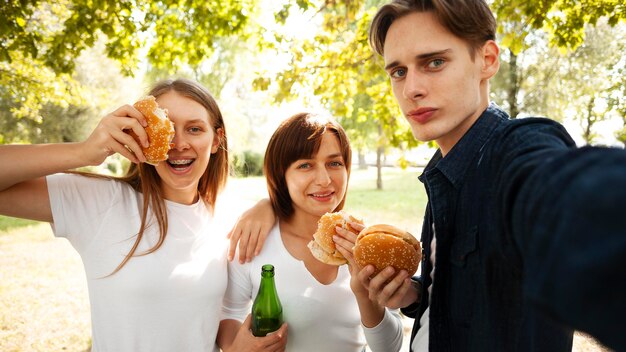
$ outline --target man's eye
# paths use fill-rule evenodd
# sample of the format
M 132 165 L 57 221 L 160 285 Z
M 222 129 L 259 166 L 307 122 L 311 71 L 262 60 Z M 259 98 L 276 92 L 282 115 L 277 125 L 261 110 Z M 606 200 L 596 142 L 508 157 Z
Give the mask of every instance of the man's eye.
M 445 60 L 441 59 L 436 59 L 431 61 L 430 61 L 428 65 L 430 69 L 431 68 L 440 68 L 445 62 Z
M 400 68 L 391 72 L 390 76 L 393 78 L 400 78 L 405 76 L 406 74 L 406 70 L 402 68 Z

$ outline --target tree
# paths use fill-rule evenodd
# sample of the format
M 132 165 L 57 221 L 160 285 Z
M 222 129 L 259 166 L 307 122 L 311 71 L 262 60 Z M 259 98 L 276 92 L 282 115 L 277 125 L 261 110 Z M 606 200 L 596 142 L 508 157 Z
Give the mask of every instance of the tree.
M 166 0 L 157 2 L 138 0 L 69 0 L 51 1 L 29 0 L 8 0 L 0 8 L 0 106 L 7 108 L 0 114 L 4 127 L 15 127 L 16 131 L 3 130 L 2 135 L 11 134 L 17 139 L 19 129 L 31 123 L 43 124 L 45 106 L 54 106 L 64 109 L 85 104 L 85 88 L 74 77 L 77 59 L 87 50 L 103 40 L 106 57 L 111 58 L 124 74 L 131 75 L 138 71 L 140 61 L 147 49 L 147 62 L 154 67 L 173 72 L 184 66 L 196 67 L 214 51 L 216 42 L 221 38 L 232 35 L 245 35 L 244 30 L 258 1 L 252 0 L 229 1 L 209 0 Z M 0 142 L 9 140 L 0 136 Z M 12 117 L 18 121 L 9 121 Z
M 505 77 L 499 81 L 506 84 L 503 88 L 508 94 L 502 101 L 506 103 L 512 117 L 516 117 L 525 108 L 518 106 L 525 101 L 520 95 L 523 91 L 524 80 L 530 77 L 523 71 L 528 67 L 518 64 L 520 54 L 524 56 L 525 52 L 536 42 L 537 35 L 541 36 L 545 33 L 550 46 L 559 48 L 562 53 L 568 50 L 574 50 L 583 43 L 586 25 L 594 25 L 602 18 L 607 19 L 608 25 L 615 26 L 618 22 L 626 20 L 626 7 L 623 2 L 611 0 L 587 0 L 583 1 L 567 0 L 493 0 L 491 6 L 495 13 L 499 24 L 498 31 L 502 47 L 506 49 L 504 56 L 507 60 L 503 66 Z M 546 78 L 551 78 L 556 71 L 552 70 L 552 74 L 548 74 Z M 551 58 L 556 58 L 556 54 L 551 54 Z
M 119 62 L 124 72 L 129 74 L 136 70 L 139 58 L 139 50 L 147 44 L 149 61 L 157 67 L 166 67 L 174 69 L 185 64 L 196 66 L 212 53 L 214 42 L 221 37 L 241 33 L 249 19 L 248 14 L 254 11 L 256 0 L 223 1 L 217 0 L 173 0 L 153 1 L 131 0 L 65 0 L 61 2 L 26 0 L 18 2 L 13 0 L 5 3 L 0 11 L 0 61 L 9 62 L 25 57 L 42 61 L 48 67 L 59 73 L 71 73 L 74 68 L 74 61 L 84 49 L 92 47 L 102 34 L 106 39 L 106 56 Z M 38 22 L 45 16 L 51 16 L 55 25 L 44 27 Z
M 544 30 L 549 34 L 549 41 L 552 46 L 565 49 L 575 49 L 584 42 L 586 24 L 594 26 L 599 20 L 604 18 L 610 26 L 615 26 L 618 22 L 626 20 L 626 6 L 623 1 L 606 0 L 493 0 L 492 6 L 500 25 L 498 30 L 502 37 L 502 45 L 508 48 L 516 55 L 525 49 L 525 38 L 535 30 Z
M 616 26 L 612 28 L 604 23 L 599 23 L 595 26 L 586 29 L 586 40 L 569 56 L 564 69 L 562 89 L 569 94 L 568 105 L 573 110 L 578 112 L 578 119 L 583 129 L 583 137 L 588 144 L 592 144 L 596 136 L 594 125 L 601 120 L 611 111 L 607 103 L 615 93 L 620 91 L 619 86 L 620 80 L 623 84 L 623 78 L 618 75 L 618 62 L 623 59 L 623 54 L 626 48 L 626 43 L 618 41 L 611 40 L 612 36 L 624 37 L 626 33 L 626 26 Z
M 255 82 L 255 86 L 260 89 L 274 89 L 276 102 L 280 102 L 291 99 L 305 91 L 311 91 L 324 107 L 334 115 L 345 127 L 354 147 L 360 154 L 368 148 L 375 150 L 377 155 L 377 188 L 382 189 L 382 161 L 385 150 L 388 146 L 407 147 L 417 145 L 389 90 L 388 78 L 382 69 L 382 59 L 371 50 L 368 41 L 368 27 L 380 1 L 326 1 L 298 1 L 297 11 L 315 9 L 313 16 L 321 17 L 319 27 L 313 38 L 305 39 L 278 37 L 275 46 L 279 50 L 292 56 L 287 66 L 272 77 L 261 74 Z M 277 20 L 285 22 L 293 5 L 289 1 L 278 15 Z
M 614 66 L 615 78 L 614 84 L 611 88 L 611 93 L 608 100 L 608 106 L 610 110 L 615 112 L 622 119 L 622 128 L 615 132 L 615 138 L 626 146 L 626 57 L 622 57 L 619 63 Z M 622 45 L 626 45 L 626 43 L 622 43 Z

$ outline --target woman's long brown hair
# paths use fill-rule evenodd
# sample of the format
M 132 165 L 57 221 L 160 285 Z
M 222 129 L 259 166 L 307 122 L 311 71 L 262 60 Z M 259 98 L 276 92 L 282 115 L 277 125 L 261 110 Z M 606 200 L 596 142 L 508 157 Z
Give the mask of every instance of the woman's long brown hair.
M 161 180 L 154 166 L 144 163 L 131 165 L 125 176 L 117 179 L 128 184 L 138 192 L 143 193 L 143 203 L 141 211 L 141 225 L 136 235 L 136 239 L 132 247 L 123 260 L 109 276 L 116 273 L 134 256 L 143 256 L 154 252 L 162 246 L 167 234 L 168 224 L 167 211 L 161 187 Z M 197 102 L 206 108 L 209 113 L 215 137 L 220 139 L 218 151 L 211 155 L 210 161 L 198 184 L 198 192 L 201 199 L 213 209 L 218 193 L 225 187 L 229 170 L 226 132 L 223 117 L 216 102 L 206 88 L 193 81 L 185 79 L 159 81 L 148 94 L 157 97 L 171 91 L 176 92 Z M 135 254 L 145 231 L 149 225 L 148 220 L 149 208 L 156 218 L 159 229 L 159 239 L 155 245 L 143 253 Z M 222 133 L 217 133 L 221 129 Z

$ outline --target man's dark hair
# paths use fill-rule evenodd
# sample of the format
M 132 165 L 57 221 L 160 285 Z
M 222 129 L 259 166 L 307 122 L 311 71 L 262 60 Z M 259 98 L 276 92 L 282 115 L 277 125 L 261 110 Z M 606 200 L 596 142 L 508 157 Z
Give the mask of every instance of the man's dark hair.
M 389 29 L 394 21 L 409 14 L 416 12 L 432 12 L 439 22 L 452 33 L 468 43 L 472 56 L 487 40 L 495 40 L 496 26 L 494 15 L 484 0 L 394 0 L 380 8 L 374 18 L 370 27 L 369 36 L 370 45 L 379 55 L 383 55 L 386 36 Z M 416 22 L 416 26 L 421 25 Z

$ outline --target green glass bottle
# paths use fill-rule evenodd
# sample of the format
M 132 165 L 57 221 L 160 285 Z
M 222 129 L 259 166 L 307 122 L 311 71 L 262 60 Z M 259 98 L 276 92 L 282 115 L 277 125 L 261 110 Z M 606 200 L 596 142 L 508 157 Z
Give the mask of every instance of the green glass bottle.
M 259 290 L 253 304 L 251 313 L 252 317 L 252 332 L 254 336 L 260 337 L 264 336 L 279 329 L 283 322 L 283 309 L 276 290 L 274 278 L 274 266 L 270 264 L 266 264 L 262 266 L 261 280 Z

